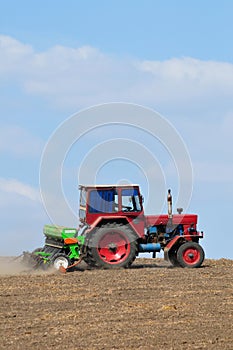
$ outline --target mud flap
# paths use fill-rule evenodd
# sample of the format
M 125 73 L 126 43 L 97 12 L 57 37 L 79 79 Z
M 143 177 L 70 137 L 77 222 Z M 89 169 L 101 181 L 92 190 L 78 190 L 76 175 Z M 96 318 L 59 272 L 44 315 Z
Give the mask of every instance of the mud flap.
M 170 262 L 171 262 L 169 258 L 169 253 L 174 246 L 177 245 L 178 241 L 183 240 L 183 237 L 179 236 L 175 236 L 167 245 L 164 249 L 164 260 Z
M 168 255 L 169 249 L 170 248 L 165 247 L 164 252 L 164 260 L 170 262 Z

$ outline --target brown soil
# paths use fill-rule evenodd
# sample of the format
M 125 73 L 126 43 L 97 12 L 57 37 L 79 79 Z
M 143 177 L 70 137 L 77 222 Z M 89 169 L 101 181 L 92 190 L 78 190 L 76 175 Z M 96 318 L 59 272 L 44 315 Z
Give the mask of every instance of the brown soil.
M 161 259 L 137 259 L 130 269 L 110 270 L 102 270 L 88 269 L 84 263 L 76 271 L 65 274 L 54 272 L 47 273 L 39 272 L 19 271 L 19 266 L 17 273 L 10 264 L 4 266 L 2 259 L 0 274 L 0 323 L 1 349 L 71 349 L 187 349 L 233 349 L 233 260 L 206 260 L 203 267 L 198 269 L 192 269 L 172 268 Z

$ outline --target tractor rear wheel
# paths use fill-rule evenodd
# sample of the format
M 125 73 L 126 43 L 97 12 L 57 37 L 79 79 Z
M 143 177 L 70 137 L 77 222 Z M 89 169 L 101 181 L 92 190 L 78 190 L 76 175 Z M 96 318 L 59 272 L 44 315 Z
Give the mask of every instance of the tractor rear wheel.
M 203 248 L 197 243 L 195 242 L 186 242 L 180 246 L 177 252 L 177 260 L 181 267 L 196 268 L 201 266 L 203 262 L 205 257 Z
M 137 243 L 136 238 L 132 230 L 128 226 L 121 224 L 114 223 L 112 224 L 107 224 L 98 228 L 93 233 L 88 241 L 87 256 L 86 260 L 89 265 L 99 267 L 110 269 L 122 267 L 128 268 L 132 264 L 136 257 L 137 251 Z

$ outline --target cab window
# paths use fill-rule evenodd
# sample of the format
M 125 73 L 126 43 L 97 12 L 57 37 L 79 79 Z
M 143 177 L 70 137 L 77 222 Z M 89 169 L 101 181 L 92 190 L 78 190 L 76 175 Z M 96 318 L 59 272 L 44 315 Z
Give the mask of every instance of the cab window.
M 122 211 L 126 212 L 133 211 L 133 212 L 137 211 L 141 211 L 141 206 L 140 202 L 139 191 L 136 189 L 122 189 Z
M 111 189 L 107 190 L 94 190 L 90 191 L 89 198 L 89 205 L 88 209 L 89 213 L 110 213 L 118 211 L 118 195 L 116 190 L 114 189 Z
M 80 193 L 80 206 L 85 207 L 86 205 L 86 190 L 84 189 L 82 189 Z

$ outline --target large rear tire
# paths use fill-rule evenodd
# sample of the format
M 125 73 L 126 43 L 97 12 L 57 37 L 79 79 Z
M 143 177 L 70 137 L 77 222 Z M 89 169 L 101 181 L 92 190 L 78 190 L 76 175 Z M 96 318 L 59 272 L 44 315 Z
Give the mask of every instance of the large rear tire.
M 94 266 L 99 267 L 110 269 L 123 267 L 126 268 L 130 266 L 136 258 L 137 250 L 137 243 L 136 238 L 131 228 L 125 225 L 121 224 L 114 223 L 112 224 L 107 224 L 96 229 L 91 235 L 88 242 L 86 261 L 90 266 Z
M 180 246 L 177 252 L 177 260 L 181 267 L 196 268 L 201 266 L 204 260 L 205 256 L 203 248 L 197 243 L 195 242 L 186 242 Z

